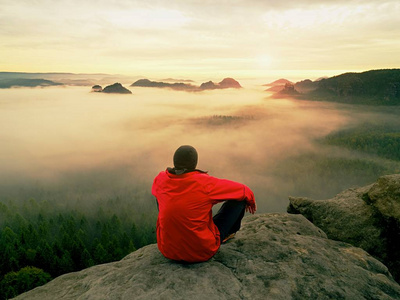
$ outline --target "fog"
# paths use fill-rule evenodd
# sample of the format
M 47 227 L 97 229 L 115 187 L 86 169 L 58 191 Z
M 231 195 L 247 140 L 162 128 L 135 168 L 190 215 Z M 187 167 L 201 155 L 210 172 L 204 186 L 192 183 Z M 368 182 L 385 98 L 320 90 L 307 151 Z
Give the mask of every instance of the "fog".
M 140 88 L 131 88 L 133 95 L 90 93 L 89 87 L 21 88 L 0 90 L 0 200 L 22 197 L 37 197 L 38 192 L 56 201 L 95 201 L 100 198 L 141 194 L 148 201 L 153 178 L 161 171 L 172 165 L 172 157 L 176 148 L 184 144 L 191 144 L 198 150 L 199 158 L 198 168 L 209 171 L 210 175 L 242 182 L 249 186 L 255 193 L 260 212 L 285 211 L 289 195 L 328 198 L 345 188 L 370 183 L 371 178 L 345 173 L 347 177 L 329 182 L 313 172 L 312 162 L 315 156 L 369 159 L 344 150 L 320 145 L 317 140 L 336 130 L 373 118 L 387 118 L 387 112 L 383 110 L 376 112 L 363 108 L 327 103 L 270 98 L 263 88 L 255 86 L 239 90 L 218 90 L 190 93 L 162 89 Z M 391 164 L 381 159 L 380 164 Z

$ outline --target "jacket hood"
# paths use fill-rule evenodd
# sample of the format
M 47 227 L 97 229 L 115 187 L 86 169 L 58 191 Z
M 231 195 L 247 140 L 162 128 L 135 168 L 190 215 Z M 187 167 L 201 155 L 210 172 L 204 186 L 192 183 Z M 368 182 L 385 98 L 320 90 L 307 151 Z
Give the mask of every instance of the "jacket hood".
M 168 167 L 167 169 L 168 173 L 176 175 L 180 175 L 192 172 L 208 173 L 208 171 L 205 171 L 197 169 L 182 169 L 172 168 Z

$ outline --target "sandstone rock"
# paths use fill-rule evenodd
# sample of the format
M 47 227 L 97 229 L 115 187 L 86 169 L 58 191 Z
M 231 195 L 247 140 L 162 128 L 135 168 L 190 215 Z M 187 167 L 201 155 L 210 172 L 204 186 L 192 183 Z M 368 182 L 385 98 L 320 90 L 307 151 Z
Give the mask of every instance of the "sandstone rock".
M 399 221 L 400 221 L 400 174 L 393 175 L 389 175 L 380 177 L 377 182 L 371 188 L 368 192 L 368 196 L 370 201 L 373 206 L 377 208 L 382 215 L 386 217 L 392 217 Z
M 17 299 L 202 299 L 374 299 L 400 299 L 400 287 L 393 279 L 385 266 L 362 250 L 348 244 L 327 239 L 326 234 L 300 215 L 280 214 L 265 214 L 246 217 L 243 222 L 243 226 L 234 239 L 221 246 L 219 252 L 208 262 L 193 264 L 184 264 L 171 261 L 163 257 L 159 252 L 156 245 L 149 245 L 132 253 L 120 261 L 92 267 L 82 271 L 61 276 L 43 286 L 21 295 Z
M 374 215 L 375 211 L 373 207 L 366 204 L 362 198 L 367 192 L 371 186 L 361 188 L 347 190 L 328 200 L 313 200 L 302 197 L 289 197 L 290 205 L 289 203 L 288 212 L 293 213 L 299 213 L 303 215 L 315 225 L 323 230 L 329 238 L 334 240 L 343 241 L 362 248 L 371 254 L 377 256 L 384 251 L 385 246 L 383 245 L 381 237 L 382 233 L 382 229 L 377 226 L 377 222 Z
M 288 212 L 295 213 L 300 213 L 324 231 L 330 239 L 342 241 L 346 242 L 363 249 L 386 264 L 397 281 L 400 282 L 400 220 L 399 216 L 400 212 L 400 175 L 388 175 L 378 179 L 377 183 L 361 188 L 347 190 L 328 200 L 312 200 L 305 198 L 301 198 L 289 197 L 290 203 L 288 208 Z

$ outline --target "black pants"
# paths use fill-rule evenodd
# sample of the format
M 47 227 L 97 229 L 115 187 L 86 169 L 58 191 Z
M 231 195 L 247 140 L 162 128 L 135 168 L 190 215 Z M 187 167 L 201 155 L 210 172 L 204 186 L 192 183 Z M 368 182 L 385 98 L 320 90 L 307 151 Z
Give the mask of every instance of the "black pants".
M 240 229 L 241 225 L 241 221 L 245 213 L 246 201 L 229 200 L 224 202 L 224 203 L 217 213 L 213 218 L 214 223 L 218 227 L 220 234 L 220 238 L 221 242 L 229 235 L 236 232 Z

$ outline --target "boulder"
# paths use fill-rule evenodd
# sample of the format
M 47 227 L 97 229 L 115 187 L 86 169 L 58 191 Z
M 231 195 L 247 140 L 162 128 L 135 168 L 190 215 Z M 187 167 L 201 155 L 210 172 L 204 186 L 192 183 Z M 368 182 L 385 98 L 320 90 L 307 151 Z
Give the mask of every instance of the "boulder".
M 63 275 L 41 287 L 20 295 L 16 299 L 182 299 L 343 299 L 400 299 L 400 287 L 393 279 L 385 266 L 360 248 L 353 247 L 349 244 L 327 239 L 325 233 L 302 216 L 282 213 L 249 216 L 244 219 L 242 228 L 232 240 L 222 246 L 216 255 L 207 262 L 194 264 L 184 264 L 168 260 L 161 255 L 155 244 L 144 247 L 132 253 L 120 261 L 96 266 L 77 272 Z
M 368 197 L 372 205 L 385 217 L 389 218 L 393 218 L 400 222 L 400 174 L 393 175 L 381 176 L 378 180 L 371 188 L 368 192 Z
M 387 265 L 397 281 L 400 282 L 400 231 L 400 174 L 380 177 L 376 183 L 364 187 L 353 189 L 349 189 L 328 200 L 313 200 L 305 198 L 293 197 L 289 198 L 290 203 L 288 208 L 288 212 L 293 213 L 299 213 L 303 215 L 326 233 L 328 238 L 349 243 L 357 247 L 360 247 Z

